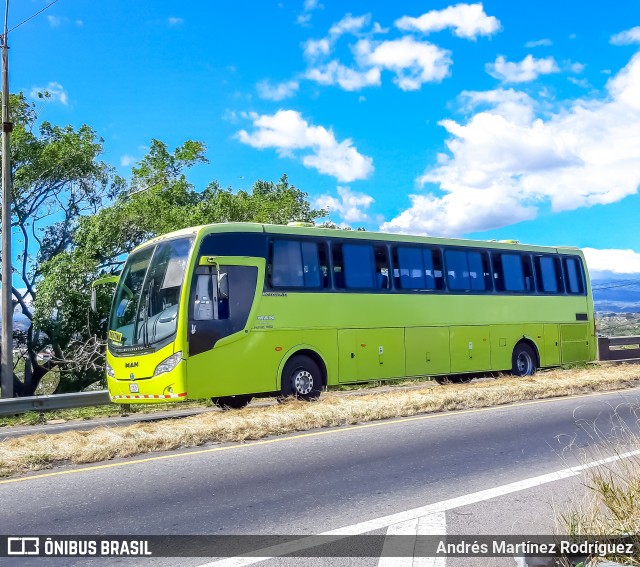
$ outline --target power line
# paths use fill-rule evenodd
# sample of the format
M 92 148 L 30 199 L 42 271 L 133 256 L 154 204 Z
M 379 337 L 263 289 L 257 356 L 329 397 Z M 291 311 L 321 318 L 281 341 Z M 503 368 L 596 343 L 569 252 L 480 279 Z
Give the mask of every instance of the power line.
M 58 2 L 60 1 L 58 0 L 54 0 L 40 10 L 24 20 L 12 28 L 6 33 L 8 33 L 12 32 L 40 14 L 45 11 Z

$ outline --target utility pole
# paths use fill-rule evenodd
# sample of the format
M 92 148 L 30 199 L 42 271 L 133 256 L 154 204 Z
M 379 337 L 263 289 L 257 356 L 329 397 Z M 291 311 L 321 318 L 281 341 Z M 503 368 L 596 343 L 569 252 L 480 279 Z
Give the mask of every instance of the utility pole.
M 2 205 L 1 223 L 2 237 L 2 275 L 1 308 L 2 321 L 1 326 L 1 347 L 0 364 L 1 394 L 2 398 L 12 398 L 14 394 L 13 381 L 13 335 L 12 273 L 11 250 L 11 203 L 12 189 L 10 143 L 10 134 L 14 125 L 10 122 L 9 109 L 8 52 L 8 22 L 9 0 L 6 0 L 4 30 L 2 37 Z

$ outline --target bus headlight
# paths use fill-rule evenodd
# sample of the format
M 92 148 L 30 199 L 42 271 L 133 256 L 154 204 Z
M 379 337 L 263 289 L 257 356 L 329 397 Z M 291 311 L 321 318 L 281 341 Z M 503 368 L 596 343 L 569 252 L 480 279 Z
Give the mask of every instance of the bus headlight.
M 109 363 L 107 361 L 106 366 L 106 370 L 107 376 L 114 378 L 115 378 L 115 373 L 113 369 Z
M 173 370 L 182 359 L 182 355 L 181 351 L 180 351 L 167 358 L 159 364 L 156 368 L 154 372 L 154 377 L 163 373 Z

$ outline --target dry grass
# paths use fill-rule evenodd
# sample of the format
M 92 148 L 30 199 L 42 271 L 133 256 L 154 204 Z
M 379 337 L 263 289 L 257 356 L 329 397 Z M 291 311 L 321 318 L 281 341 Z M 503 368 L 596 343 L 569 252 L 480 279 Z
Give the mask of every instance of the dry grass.
M 585 491 L 581 499 L 573 503 L 568 510 L 558 514 L 559 524 L 568 535 L 580 537 L 589 536 L 602 542 L 607 541 L 633 543 L 635 551 L 640 549 L 640 456 L 632 455 L 596 468 L 587 473 L 584 485 Z M 636 431 L 640 422 L 640 408 L 631 408 L 632 419 L 623 419 L 616 411 L 611 418 L 612 430 L 604 432 L 588 424 L 582 425 L 583 430 L 590 436 L 593 444 L 589 450 L 581 456 L 584 460 L 598 460 L 609 456 L 629 453 L 640 449 L 640 437 Z M 610 555 L 607 559 L 631 566 L 640 566 L 640 557 Z
M 403 416 L 493 406 L 514 402 L 591 392 L 622 389 L 640 386 L 640 364 L 583 368 L 545 372 L 526 378 L 503 377 L 496 380 L 434 388 L 426 384 L 424 388 L 392 391 L 355 396 L 328 393 L 315 403 L 292 401 L 276 406 L 249 408 L 237 411 L 221 412 L 214 411 L 196 416 L 134 425 L 50 434 L 37 434 L 6 440 L 0 443 L 0 476 L 9 476 L 67 463 L 88 463 L 158 451 L 201 445 L 208 442 L 239 442 L 317 428 L 345 425 Z

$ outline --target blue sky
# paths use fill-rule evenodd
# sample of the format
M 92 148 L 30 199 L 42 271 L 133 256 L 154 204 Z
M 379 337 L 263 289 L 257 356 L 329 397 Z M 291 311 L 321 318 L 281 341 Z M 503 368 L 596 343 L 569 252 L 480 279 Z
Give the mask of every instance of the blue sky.
M 380 2 L 312 0 L 202 2 L 59 0 L 53 7 L 11 33 L 11 89 L 32 96 L 46 88 L 52 95 L 39 116 L 56 124 L 90 125 L 105 139 L 105 159 L 127 177 L 132 163 L 144 156 L 152 137 L 174 147 L 189 138 L 205 142 L 210 164 L 196 168 L 190 176 L 200 190 L 214 178 L 225 186 L 248 189 L 256 179 L 277 180 L 283 172 L 318 205 L 328 207 L 334 222 L 372 230 L 491 239 L 511 239 L 548 245 L 567 244 L 586 248 L 592 274 L 640 273 L 640 244 L 636 227 L 640 202 L 640 4 L 635 0 L 620 0 L 612 3 L 564 1 L 458 3 L 437 1 Z M 10 28 L 48 4 L 42 0 L 25 0 L 11 5 Z

